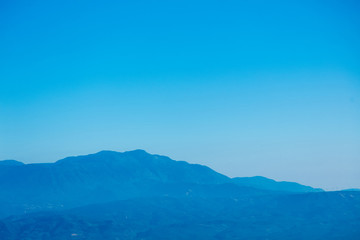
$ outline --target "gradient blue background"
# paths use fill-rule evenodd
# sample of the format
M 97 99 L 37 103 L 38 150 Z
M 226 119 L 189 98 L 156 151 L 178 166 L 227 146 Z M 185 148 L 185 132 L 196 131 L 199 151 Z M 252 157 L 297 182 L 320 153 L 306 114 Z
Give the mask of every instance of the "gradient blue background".
M 280 180 L 290 180 L 330 190 L 360 186 L 360 4 L 355 1 L 146 1 L 10 1 L 0 1 L 0 159 L 15 159 L 25 162 L 51 162 L 66 156 L 92 153 L 104 149 L 121 151 L 141 148 L 153 153 L 167 155 L 175 159 L 204 164 L 230 176 L 248 176 L 261 175 Z

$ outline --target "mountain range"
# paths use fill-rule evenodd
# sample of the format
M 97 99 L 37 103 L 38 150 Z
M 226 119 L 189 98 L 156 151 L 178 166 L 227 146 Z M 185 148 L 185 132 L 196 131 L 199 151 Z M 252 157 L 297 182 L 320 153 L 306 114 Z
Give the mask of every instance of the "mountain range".
M 153 155 L 141 150 L 136 150 L 122 153 L 111 151 L 103 151 L 85 156 L 69 157 L 53 163 L 24 164 L 13 160 L 0 161 L 0 239 L 8 240 L 23 239 L 139 239 L 360 239 L 360 191 L 349 191 L 330 192 L 291 182 L 279 182 L 263 177 L 245 177 L 230 178 L 202 165 L 173 160 L 165 156 Z

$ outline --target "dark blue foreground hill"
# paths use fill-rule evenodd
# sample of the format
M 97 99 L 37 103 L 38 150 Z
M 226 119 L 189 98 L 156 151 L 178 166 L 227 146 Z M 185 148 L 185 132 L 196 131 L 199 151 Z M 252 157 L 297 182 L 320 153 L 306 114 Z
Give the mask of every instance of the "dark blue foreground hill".
M 93 240 L 114 240 L 118 239 L 131 240 L 165 240 L 169 239 L 180 240 L 192 239 L 209 240 L 236 240 L 240 239 L 255 240 L 261 239 L 278 240 L 311 240 L 316 239 L 339 240 L 358 240 L 360 235 L 360 193 L 348 193 L 332 192 L 330 193 L 309 193 L 258 197 L 243 199 L 221 198 L 172 198 L 168 197 L 131 199 L 103 204 L 91 205 L 64 211 L 52 211 L 10 217 L 0 221 L 0 235 L 2 240 L 33 240 L 48 239 L 57 240 L 70 239 Z

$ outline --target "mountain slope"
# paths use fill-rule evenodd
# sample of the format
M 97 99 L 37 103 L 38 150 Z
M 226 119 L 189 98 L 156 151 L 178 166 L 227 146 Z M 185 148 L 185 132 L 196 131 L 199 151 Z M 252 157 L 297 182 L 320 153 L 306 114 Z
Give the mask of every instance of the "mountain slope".
M 360 191 L 325 192 L 295 183 L 279 182 L 261 177 L 249 178 L 229 178 L 205 166 L 172 160 L 167 157 L 150 154 L 140 150 L 122 153 L 105 151 L 90 155 L 65 158 L 54 163 L 38 164 L 23 164 L 11 161 L 0 162 L 0 239 L 5 240 L 75 239 L 104 240 L 127 239 L 131 240 L 174 239 L 278 239 L 360 239 Z
M 14 160 L 3 160 L 1 161 L 0 162 L 0 166 L 15 166 L 24 165 L 24 163 Z
M 268 194 L 268 190 L 284 192 L 309 192 L 318 190 L 295 183 L 276 182 L 265 178 L 230 178 L 202 165 L 192 164 L 182 161 L 176 161 L 164 156 L 150 154 L 142 150 L 137 150 L 122 153 L 111 151 L 104 151 L 89 155 L 65 158 L 54 163 L 26 164 L 14 161 L 0 161 L 0 216 L 45 210 L 68 208 L 89 204 L 141 197 L 174 196 L 207 196 L 238 197 L 245 194 Z
M 259 176 L 254 176 L 256 177 L 239 177 L 233 178 L 233 182 L 234 182 L 242 186 L 246 186 L 266 190 L 276 191 L 289 192 L 320 192 L 324 191 L 324 190 L 317 188 L 313 188 L 309 186 L 302 185 L 298 183 L 293 182 L 289 182 L 283 181 L 279 182 L 271 179 Z
M 125 200 L 104 204 L 91 205 L 59 212 L 45 212 L 13 217 L 4 219 L 1 224 L 7 240 L 24 239 L 30 240 L 45 239 L 80 239 L 95 240 L 102 239 L 106 240 L 119 239 L 131 240 L 144 239 L 225 239 L 229 240 L 236 239 L 328 239 L 359 239 L 360 233 L 360 193 L 325 192 L 267 196 L 261 198 L 249 196 L 243 199 L 219 198 L 171 198 L 167 197 L 155 198 L 144 198 Z
M 247 193 L 258 193 L 258 190 L 232 184 L 231 179 L 205 166 L 172 160 L 167 157 L 149 154 L 141 150 L 120 153 L 109 151 L 104 151 L 90 155 L 66 158 L 55 163 L 0 166 L 0 216 L 18 213 L 29 212 L 45 209 L 69 208 L 86 204 L 97 203 L 139 197 L 150 197 L 167 195 L 174 196 L 183 196 L 189 194 L 188 190 L 193 190 L 192 194 L 205 195 L 214 194 L 237 195 Z M 219 184 L 226 184 L 227 187 L 219 187 Z

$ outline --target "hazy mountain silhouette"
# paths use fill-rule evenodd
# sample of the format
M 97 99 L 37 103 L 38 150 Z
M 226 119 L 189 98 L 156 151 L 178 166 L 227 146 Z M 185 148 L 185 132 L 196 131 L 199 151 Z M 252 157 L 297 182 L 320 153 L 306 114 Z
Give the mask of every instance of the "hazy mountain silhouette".
M 137 150 L 123 153 L 104 151 L 94 154 L 83 156 L 65 158 L 54 163 L 30 164 L 12 164 L 0 165 L 0 216 L 5 216 L 11 214 L 57 208 L 68 208 L 86 204 L 106 202 L 137 197 L 178 196 L 194 195 L 203 196 L 221 194 L 229 196 L 242 195 L 248 193 L 261 193 L 259 190 L 233 184 L 231 179 L 205 166 L 172 160 L 166 156 L 152 155 L 142 150 Z
M 318 188 L 313 188 L 309 186 L 302 185 L 298 183 L 293 182 L 279 181 L 281 182 L 277 181 L 264 177 L 260 176 L 257 176 L 253 177 L 241 177 L 233 178 L 233 181 L 242 186 L 246 186 L 256 188 L 267 190 L 277 191 L 296 192 L 321 192 L 325 190 Z
M 341 191 L 360 191 L 360 189 L 358 188 L 352 188 L 348 189 L 344 189 Z
M 89 155 L 65 158 L 54 163 L 32 164 L 25 164 L 15 161 L 0 161 L 0 235 L 0 239 L 9 240 L 30 239 L 160 239 L 358 239 L 360 226 L 360 193 L 356 191 L 326 192 L 296 183 L 276 181 L 262 177 L 240 178 L 229 178 L 205 166 L 172 160 L 168 157 L 150 154 L 142 150 L 123 152 L 104 151 Z
M 15 166 L 24 165 L 24 163 L 14 160 L 3 160 L 1 161 L 0 162 L 0 166 Z
M 265 181 L 248 181 L 247 178 L 239 178 L 231 179 L 205 166 L 179 161 L 174 161 L 167 157 L 158 155 L 152 155 L 142 150 L 136 150 L 122 153 L 110 151 L 104 151 L 90 155 L 65 158 L 54 163 L 24 164 L 14 161 L 2 161 L 0 168 L 0 216 L 5 216 L 9 214 L 26 212 L 52 208 L 74 207 L 86 204 L 98 203 L 137 197 L 178 196 L 192 195 L 197 196 L 204 196 L 221 194 L 225 196 L 235 196 L 247 194 L 260 194 L 266 192 L 262 190 L 293 191 L 299 191 L 308 192 L 317 190 L 294 183 L 279 183 L 269 179 Z M 255 180 L 258 178 L 250 178 Z

